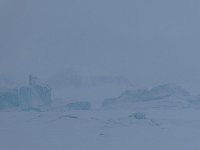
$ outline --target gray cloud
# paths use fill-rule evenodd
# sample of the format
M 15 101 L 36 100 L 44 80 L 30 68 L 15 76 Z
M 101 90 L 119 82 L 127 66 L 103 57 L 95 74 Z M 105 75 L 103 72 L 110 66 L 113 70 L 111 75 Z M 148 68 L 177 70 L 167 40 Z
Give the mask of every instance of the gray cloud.
M 114 74 L 126 76 L 131 79 L 134 83 L 144 85 L 151 85 L 160 83 L 169 82 L 184 84 L 197 91 L 199 87 L 198 82 L 200 81 L 199 60 L 200 21 L 199 2 L 195 0 L 186 1 L 186 0 L 148 0 L 135 1 L 127 0 L 123 1 L 115 0 L 103 0 L 99 1 L 95 0 L 66 0 L 2 0 L 0 3 L 0 66 L 2 73 L 6 73 L 13 74 L 17 77 L 25 76 L 30 73 L 33 73 L 43 77 L 48 77 L 66 68 L 74 68 L 85 74 Z

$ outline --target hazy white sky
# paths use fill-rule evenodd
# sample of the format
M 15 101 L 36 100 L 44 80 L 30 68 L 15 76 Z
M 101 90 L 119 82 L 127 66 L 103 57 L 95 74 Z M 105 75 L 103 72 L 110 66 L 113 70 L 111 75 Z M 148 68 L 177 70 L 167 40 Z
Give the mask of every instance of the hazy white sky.
M 0 0 L 0 72 L 6 74 L 11 74 L 17 77 L 25 77 L 27 74 L 32 73 L 44 77 L 48 77 L 67 68 L 73 68 L 84 74 L 105 74 L 122 75 L 128 77 L 135 83 L 141 85 L 151 85 L 170 82 L 171 83 L 183 84 L 195 90 L 200 92 L 200 1 L 196 0 Z

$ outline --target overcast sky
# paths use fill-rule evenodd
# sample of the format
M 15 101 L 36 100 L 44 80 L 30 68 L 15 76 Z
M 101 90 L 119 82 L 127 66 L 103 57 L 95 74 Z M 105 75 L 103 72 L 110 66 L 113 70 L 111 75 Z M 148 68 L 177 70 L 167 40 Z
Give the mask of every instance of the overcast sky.
M 0 0 L 0 72 L 4 74 L 11 74 L 17 77 L 24 77 L 28 74 L 31 73 L 44 77 L 48 77 L 67 68 L 73 68 L 83 74 L 99 74 L 120 75 L 130 78 L 134 84 L 147 86 L 162 83 L 172 83 L 183 84 L 200 93 L 200 1 L 196 0 Z

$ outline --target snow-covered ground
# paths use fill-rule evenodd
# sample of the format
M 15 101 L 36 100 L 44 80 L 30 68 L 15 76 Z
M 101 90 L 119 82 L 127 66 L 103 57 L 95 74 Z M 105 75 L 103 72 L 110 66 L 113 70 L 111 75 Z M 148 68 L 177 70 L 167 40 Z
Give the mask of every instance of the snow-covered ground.
M 2 90 L 0 96 L 3 106 L 0 112 L 0 150 L 134 150 L 200 150 L 200 144 L 199 140 L 200 136 L 200 95 L 192 95 L 183 88 L 176 85 L 160 85 L 150 89 L 135 89 L 123 82 L 126 85 L 121 86 L 121 79 L 113 80 L 113 78 L 94 77 L 90 85 L 84 83 L 79 87 L 66 87 L 58 88 L 53 94 L 57 99 L 53 97 L 50 105 L 34 107 L 31 105 L 25 109 L 21 109 L 17 105 L 15 109 L 9 105 L 3 105 L 3 102 L 12 102 L 12 94 L 7 93 Z M 21 105 L 20 100 L 17 104 Z
M 44 112 L 40 113 L 36 112 L 0 112 L 0 149 L 3 150 L 134 150 L 153 150 L 157 149 L 162 150 L 187 150 L 191 149 L 196 150 L 200 150 L 200 144 L 199 140 L 200 134 L 200 117 L 199 119 L 200 110 L 190 109 L 180 109 L 158 110 L 152 109 L 140 111 L 146 114 L 146 119 L 136 119 L 133 114 L 137 111 L 131 110 L 122 110 L 116 109 L 114 110 L 100 110 L 80 111 L 58 112 Z

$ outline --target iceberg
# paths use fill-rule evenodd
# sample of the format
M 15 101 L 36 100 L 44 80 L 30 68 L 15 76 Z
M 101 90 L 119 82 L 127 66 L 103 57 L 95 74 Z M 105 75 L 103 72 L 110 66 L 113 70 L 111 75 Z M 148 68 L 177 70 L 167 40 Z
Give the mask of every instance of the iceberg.
M 129 106 L 134 103 L 134 104 L 144 102 L 146 102 L 145 104 L 151 104 L 152 107 L 158 107 L 163 106 L 167 107 L 171 105 L 172 106 L 178 105 L 180 104 L 186 106 L 189 99 L 192 97 L 188 91 L 181 87 L 176 85 L 172 85 L 167 84 L 163 85 L 160 85 L 155 87 L 151 89 L 146 89 L 130 90 L 123 92 L 120 96 L 115 98 L 105 99 L 102 104 L 103 107 L 109 107 L 121 106 L 126 107 L 125 105 Z M 156 103 L 160 105 L 159 106 L 155 105 Z M 143 105 L 145 103 L 141 104 Z M 186 100 L 188 101 L 183 101 Z M 154 101 L 154 105 L 153 103 Z
M 67 104 L 65 107 L 66 110 L 90 110 L 91 108 L 91 104 L 90 103 L 85 101 L 80 101 L 82 102 L 76 102 Z
M 18 107 L 19 105 L 19 101 L 18 103 L 19 98 L 18 97 L 18 93 L 16 89 L 8 90 L 10 89 L 1 89 L 0 94 L 0 110 L 2 110 L 6 108 L 11 108 Z
M 142 112 L 137 112 L 132 115 L 129 116 L 132 117 L 134 116 L 135 119 L 146 119 L 146 114 Z
M 49 106 L 51 103 L 51 88 L 46 85 L 42 84 L 38 82 L 37 78 L 30 75 L 29 78 L 29 85 L 27 86 L 22 86 L 12 89 L 0 90 L 0 110 L 3 110 L 9 108 L 16 107 L 21 109 L 22 110 L 28 110 L 30 107 L 33 111 L 35 109 L 33 108 L 38 108 L 42 106 Z

